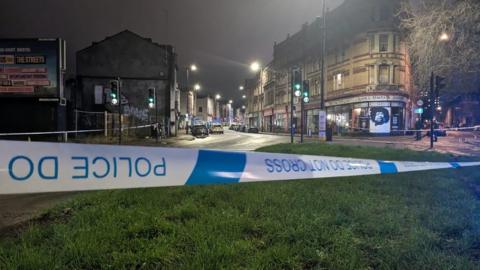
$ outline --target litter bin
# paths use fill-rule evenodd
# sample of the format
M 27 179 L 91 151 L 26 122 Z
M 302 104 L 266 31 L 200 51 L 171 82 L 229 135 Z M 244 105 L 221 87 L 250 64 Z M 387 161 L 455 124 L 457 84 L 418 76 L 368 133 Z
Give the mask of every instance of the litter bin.
M 333 141 L 333 128 L 331 127 L 327 127 L 326 132 L 326 141 L 330 141 L 329 142 Z

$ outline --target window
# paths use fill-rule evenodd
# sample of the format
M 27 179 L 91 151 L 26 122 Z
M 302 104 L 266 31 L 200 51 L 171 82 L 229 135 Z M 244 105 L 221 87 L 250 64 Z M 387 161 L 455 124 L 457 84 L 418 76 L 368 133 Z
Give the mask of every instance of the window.
M 315 79 L 314 90 L 312 94 L 312 96 L 315 96 L 320 94 L 320 81 L 317 79 L 316 81 Z
M 379 84 L 389 84 L 389 66 L 387 65 L 380 65 L 379 68 Z
M 393 76 L 393 84 L 398 84 L 396 85 L 402 84 L 402 80 L 400 70 L 400 66 L 396 66 L 394 67 Z
M 198 112 L 201 113 L 203 112 L 203 108 L 201 106 L 198 108 Z
M 375 49 L 375 35 L 370 35 L 369 38 L 369 52 L 372 53 Z
M 400 36 L 398 35 L 394 35 L 393 38 L 394 38 L 393 45 L 394 48 L 393 49 L 394 52 L 400 52 Z
M 379 37 L 379 51 L 382 52 L 387 52 L 388 50 L 388 35 L 386 34 L 381 34 Z
M 368 81 L 370 85 L 376 84 L 375 79 L 375 66 L 373 65 L 369 65 L 371 66 L 368 66 L 369 77 Z
M 341 73 L 337 73 L 339 74 L 334 75 L 334 90 L 337 90 L 342 89 L 343 83 L 343 74 Z

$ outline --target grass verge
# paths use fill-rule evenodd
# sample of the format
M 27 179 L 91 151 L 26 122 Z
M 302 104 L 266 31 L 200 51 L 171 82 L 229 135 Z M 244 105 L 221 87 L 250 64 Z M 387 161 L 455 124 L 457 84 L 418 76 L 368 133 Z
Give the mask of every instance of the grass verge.
M 20 236 L 0 239 L 0 269 L 47 269 L 60 268 L 83 269 L 268 269 L 478 269 L 480 265 L 480 204 L 463 180 L 479 180 L 480 174 L 478 168 L 447 170 L 393 175 L 267 183 L 213 186 L 106 191 L 83 194 L 71 202 L 48 211 L 40 223 L 32 223 Z M 388 149 L 316 144 L 280 145 L 264 148 L 259 151 L 340 156 L 392 160 L 448 161 L 453 157 L 439 154 Z

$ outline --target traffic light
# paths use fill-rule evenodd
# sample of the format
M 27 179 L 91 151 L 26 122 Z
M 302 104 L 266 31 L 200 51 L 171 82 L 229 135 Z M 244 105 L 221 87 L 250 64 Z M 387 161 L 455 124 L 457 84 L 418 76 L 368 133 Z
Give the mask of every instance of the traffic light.
M 294 93 L 296 97 L 300 97 L 302 94 L 302 76 L 301 69 L 297 68 L 294 68 L 292 74 L 292 86 Z
M 113 80 L 110 82 L 111 86 L 111 90 L 110 94 L 111 102 L 112 105 L 117 105 L 119 102 L 119 97 L 118 93 L 119 89 L 119 81 L 115 80 Z
M 304 103 L 308 103 L 310 98 L 309 86 L 309 82 L 308 80 L 304 80 L 303 83 L 303 101 Z
M 152 109 L 153 107 L 154 109 L 156 101 L 155 88 L 149 88 L 148 91 L 149 91 L 147 101 L 148 107 Z

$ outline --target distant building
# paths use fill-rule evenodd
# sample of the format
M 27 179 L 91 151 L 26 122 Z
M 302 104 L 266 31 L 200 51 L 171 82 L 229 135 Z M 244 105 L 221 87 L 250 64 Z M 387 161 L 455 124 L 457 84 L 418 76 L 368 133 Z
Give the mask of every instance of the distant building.
M 410 98 L 412 94 L 411 69 L 405 41 L 398 27 L 399 23 L 394 15 L 399 6 L 399 1 L 369 0 L 346 0 L 339 7 L 327 14 L 327 44 L 325 62 L 325 104 L 329 121 L 338 131 L 365 132 L 376 134 L 389 134 L 412 126 L 413 110 Z M 250 81 L 247 110 L 249 125 L 258 127 L 265 131 L 289 131 L 290 123 L 290 100 L 292 88 L 291 70 L 295 67 L 301 68 L 305 79 L 309 81 L 311 101 L 305 105 L 305 131 L 315 133 L 319 131 L 320 94 L 323 18 L 317 18 L 313 23 L 303 25 L 300 31 L 274 46 L 274 57 L 271 63 L 260 72 L 257 77 Z M 300 99 L 294 98 L 295 111 L 293 124 L 300 128 Z
M 180 108 L 180 96 L 176 80 L 176 55 L 173 47 L 169 45 L 159 45 L 148 38 L 144 38 L 130 31 L 126 30 L 99 42 L 95 42 L 90 46 L 77 52 L 76 56 L 77 86 L 79 93 L 76 101 L 75 108 L 87 111 L 106 111 L 117 112 L 118 106 L 111 106 L 108 102 L 107 95 L 110 91 L 110 81 L 119 78 L 121 82 L 121 98 L 124 115 L 130 119 L 131 124 L 138 125 L 152 124 L 158 121 L 171 135 L 175 135 Z M 149 108 L 147 102 L 148 88 L 155 88 L 157 104 L 157 108 Z
M 198 97 L 197 100 L 196 104 L 197 108 L 196 110 L 195 119 L 197 122 L 200 121 L 206 123 L 212 123 L 214 118 L 215 106 L 214 100 L 215 99 L 210 96 L 206 96 L 202 97 Z
M 194 99 L 194 95 L 193 91 L 188 91 L 185 89 L 181 89 L 180 94 L 180 110 L 179 125 L 181 129 L 182 129 L 186 128 L 187 124 L 191 124 L 189 122 L 194 112 L 194 106 L 195 108 Z

